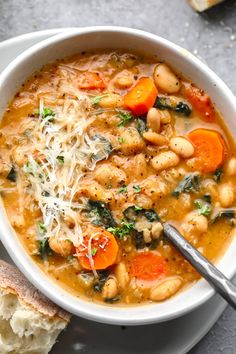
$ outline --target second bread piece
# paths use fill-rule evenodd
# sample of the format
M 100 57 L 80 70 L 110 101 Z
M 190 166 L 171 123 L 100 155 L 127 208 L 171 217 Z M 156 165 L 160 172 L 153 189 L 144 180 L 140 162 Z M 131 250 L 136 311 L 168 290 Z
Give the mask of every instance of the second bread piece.
M 66 326 L 70 319 L 70 315 L 61 309 L 49 300 L 30 284 L 26 278 L 13 266 L 0 260 L 0 354 L 47 354 L 51 349 L 55 342 L 58 335 Z

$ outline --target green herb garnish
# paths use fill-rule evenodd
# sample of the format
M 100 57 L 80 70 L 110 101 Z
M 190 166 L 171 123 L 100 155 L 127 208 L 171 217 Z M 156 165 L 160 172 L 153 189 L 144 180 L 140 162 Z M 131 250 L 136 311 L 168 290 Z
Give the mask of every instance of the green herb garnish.
M 120 226 L 113 228 L 108 228 L 107 230 L 116 236 L 118 236 L 119 239 L 123 239 L 128 235 L 129 235 L 134 228 L 134 224 L 131 222 L 126 221 L 128 220 L 123 219 L 120 224 Z
M 97 248 L 92 248 L 91 252 L 92 256 L 95 256 L 98 250 Z
M 177 197 L 182 193 L 198 192 L 199 190 L 199 181 L 200 183 L 199 175 L 195 173 L 185 176 L 184 178 L 175 189 L 172 193 L 173 196 Z
M 91 101 L 92 105 L 96 106 L 97 105 L 99 104 L 102 98 L 107 96 L 107 94 L 103 94 L 105 95 L 98 95 L 91 98 Z
M 45 225 L 42 220 L 39 220 L 37 223 L 37 229 L 40 234 L 44 234 L 47 230 L 46 226 Z
M 142 189 L 141 188 L 139 185 L 134 185 L 133 188 L 135 193 L 140 193 Z
M 121 120 L 119 124 L 118 123 L 118 127 L 123 127 L 134 118 L 132 114 L 130 112 L 118 111 L 117 110 L 117 115 L 120 119 Z
M 121 144 L 125 142 L 125 139 L 122 137 L 118 137 L 118 140 Z
M 197 199 L 199 200 L 194 201 L 194 203 L 198 210 L 199 215 L 209 216 L 211 214 L 212 210 L 211 206 L 207 203 L 206 204 L 203 200 Z
M 49 123 L 50 122 L 53 122 L 54 120 L 55 114 L 51 108 L 45 107 L 44 107 L 42 112 L 41 115 L 42 119 L 48 118 Z M 40 115 L 40 111 L 38 110 L 36 110 L 35 113 L 36 115 Z
M 127 187 L 128 186 L 124 185 L 118 190 L 119 195 L 121 193 L 126 193 L 127 191 Z
M 13 165 L 12 167 L 6 178 L 11 181 L 14 182 L 16 182 L 17 176 L 17 174 Z
M 140 206 L 135 205 L 134 207 L 135 211 L 140 211 L 144 209 Z

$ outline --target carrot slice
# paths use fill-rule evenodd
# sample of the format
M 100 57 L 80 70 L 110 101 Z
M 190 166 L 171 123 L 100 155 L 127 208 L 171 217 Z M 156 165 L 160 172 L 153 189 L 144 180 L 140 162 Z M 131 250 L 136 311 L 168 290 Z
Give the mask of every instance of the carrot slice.
M 194 155 L 196 158 L 196 162 L 195 167 L 200 171 L 205 173 L 209 173 L 213 172 L 222 165 L 224 159 L 225 149 L 225 145 L 222 136 L 217 132 L 212 130 L 204 129 L 196 129 L 188 134 L 188 137 L 195 147 L 195 151 Z
M 215 121 L 215 111 L 210 97 L 202 90 L 192 85 L 187 85 L 186 83 L 185 88 L 185 95 L 186 97 L 192 105 L 199 113 L 204 121 L 211 122 Z
M 154 105 L 158 92 L 153 80 L 148 77 L 142 77 L 137 83 L 124 97 L 124 102 L 125 106 L 133 112 L 133 114 L 137 115 L 141 115 L 147 113 L 150 108 Z
M 131 275 L 137 278 L 138 279 L 151 281 L 159 278 L 167 274 L 167 263 L 164 258 L 160 255 L 153 252 L 142 252 L 140 253 L 139 253 L 133 258 L 131 262 L 130 271 Z
M 86 71 L 86 72 L 80 74 L 80 75 L 77 82 L 78 82 L 78 84 L 79 88 L 84 89 L 103 89 L 105 88 L 105 84 L 99 73 L 95 72 Z
M 105 269 L 115 263 L 117 256 L 119 247 L 117 242 L 114 236 L 109 232 L 105 230 L 98 228 L 94 228 L 92 237 L 90 243 L 89 241 L 90 237 L 85 237 L 83 245 L 79 246 L 77 249 L 78 258 L 82 267 L 88 270 L 97 269 L 97 270 L 101 269 Z

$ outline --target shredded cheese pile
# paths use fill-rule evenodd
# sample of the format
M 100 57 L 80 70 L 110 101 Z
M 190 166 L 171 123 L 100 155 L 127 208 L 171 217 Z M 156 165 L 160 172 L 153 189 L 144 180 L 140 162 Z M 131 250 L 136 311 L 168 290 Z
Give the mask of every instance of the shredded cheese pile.
M 42 213 L 43 222 L 45 229 L 44 235 L 38 235 L 39 239 L 43 237 L 55 237 L 60 240 L 69 239 L 76 247 L 83 243 L 83 236 L 81 225 L 80 213 L 84 209 L 87 202 L 86 198 L 82 197 L 76 197 L 81 179 L 84 175 L 86 170 L 94 170 L 97 162 L 98 161 L 108 157 L 107 146 L 107 142 L 102 141 L 96 137 L 89 137 L 88 132 L 88 128 L 95 118 L 88 113 L 91 104 L 90 100 L 87 96 L 83 95 L 77 99 L 65 98 L 63 106 L 59 106 L 53 109 L 53 114 L 43 117 L 44 107 L 43 99 L 40 101 L 39 116 L 31 135 L 31 143 L 34 153 L 28 153 L 28 161 L 21 170 L 21 176 L 26 179 L 30 186 L 28 192 L 37 203 Z

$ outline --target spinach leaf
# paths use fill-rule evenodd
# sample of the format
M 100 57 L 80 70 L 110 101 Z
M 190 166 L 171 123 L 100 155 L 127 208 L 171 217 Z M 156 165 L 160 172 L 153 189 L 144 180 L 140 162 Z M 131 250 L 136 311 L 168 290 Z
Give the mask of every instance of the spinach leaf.
M 221 180 L 223 174 L 223 170 L 222 168 L 218 168 L 218 170 L 217 168 L 213 174 L 213 176 L 216 182 L 219 183 Z
M 158 215 L 155 211 L 154 209 L 147 209 L 149 210 L 145 210 L 144 213 L 145 217 L 149 220 L 148 221 L 152 222 L 156 221 L 160 221 L 160 219 Z
M 236 216 L 235 209 L 221 209 L 220 211 L 213 216 L 212 217 L 212 222 L 214 223 L 221 218 L 233 219 Z
M 104 271 L 100 271 L 98 274 L 98 279 L 94 282 L 93 286 L 93 290 L 100 293 L 101 292 L 106 281 L 109 275 L 109 271 L 105 270 Z
M 47 238 L 43 238 L 43 239 L 39 241 L 39 252 L 41 259 L 45 260 L 50 255 L 52 255 L 52 251 L 49 245 L 49 239 Z
M 192 111 L 189 105 L 181 101 L 180 101 L 176 104 L 169 99 L 171 98 L 160 96 L 162 97 L 157 97 L 156 101 L 155 102 L 154 107 L 155 107 L 162 110 L 168 109 L 166 110 L 171 110 L 181 115 L 186 117 L 190 116 L 190 115 Z
M 133 205 L 124 210 L 124 212 L 123 213 L 127 220 L 136 221 L 138 215 L 142 215 L 146 217 L 147 220 L 151 222 L 158 221 L 160 220 L 159 216 L 157 214 L 154 209 L 144 209 L 144 208 Z
M 178 101 L 178 103 L 174 109 L 175 112 L 186 117 L 190 116 L 190 115 L 192 111 L 190 107 L 185 103 L 180 101 L 179 103 Z
M 135 229 L 134 238 L 134 242 L 136 249 L 142 249 L 147 246 L 146 245 L 146 244 L 143 237 L 143 232 L 139 232 L 136 230 Z
M 12 167 L 6 178 L 11 181 L 14 182 L 16 182 L 17 176 L 17 174 L 13 165 Z
M 177 197 L 182 193 L 186 192 L 187 193 L 194 192 L 198 192 L 199 190 L 199 185 L 200 179 L 198 174 L 194 173 L 186 176 L 184 178 L 175 189 L 172 193 L 173 196 Z
M 138 118 L 135 120 L 136 128 L 141 136 L 143 135 L 143 134 L 147 129 L 146 121 L 145 120 L 141 118 Z
M 104 302 L 109 303 L 111 304 L 116 302 L 120 300 L 122 298 L 120 297 L 122 296 L 118 295 L 112 298 L 106 298 L 105 297 Z
M 88 209 L 89 211 L 88 216 L 91 220 L 92 223 L 97 226 L 103 226 L 106 228 L 112 227 L 116 227 L 117 225 L 113 217 L 111 212 L 108 207 L 106 203 L 99 201 L 95 201 L 89 200 L 88 205 Z
M 90 159 L 97 162 L 105 159 L 112 153 L 113 149 L 112 145 L 108 139 L 99 134 L 96 134 L 91 137 L 91 140 L 95 141 L 96 145 L 96 147 L 100 150 L 97 154 L 93 154 Z
M 168 109 L 169 110 L 173 110 L 173 103 L 172 105 L 170 99 L 166 97 L 162 97 L 162 96 L 160 97 L 158 96 L 154 104 L 154 108 L 155 107 L 162 110 Z
M 211 204 L 211 195 L 208 193 L 206 193 L 203 197 L 203 198 L 207 203 Z

